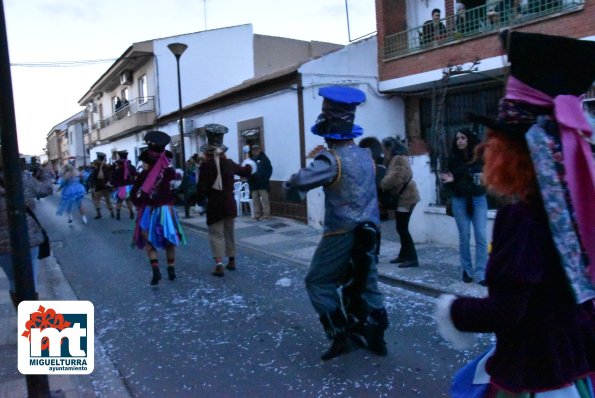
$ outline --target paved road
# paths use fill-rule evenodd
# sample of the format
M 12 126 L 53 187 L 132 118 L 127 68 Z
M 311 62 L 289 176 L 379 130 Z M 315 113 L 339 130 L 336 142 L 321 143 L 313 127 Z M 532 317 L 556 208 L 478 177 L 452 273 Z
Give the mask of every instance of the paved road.
M 328 344 L 304 290 L 303 281 L 306 269 L 303 264 L 242 248 L 238 250 L 238 271 L 227 273 L 225 279 L 210 276 L 212 261 L 204 233 L 186 228 L 189 245 L 179 250 L 177 262 L 179 279 L 173 282 L 164 279 L 156 289 L 149 286 L 150 270 L 145 253 L 131 248 L 132 223 L 128 220 L 116 221 L 112 219 L 90 220 L 89 225 L 67 224 L 66 218 L 53 216 L 56 197 L 42 202 L 39 211 L 48 229 L 53 231 L 54 254 L 77 297 L 95 303 L 96 334 L 131 395 L 137 397 L 279 397 L 330 397 L 334 396 L 363 397 L 445 397 L 454 371 L 491 343 L 485 338 L 475 351 L 461 353 L 450 349 L 436 333 L 432 317 L 433 298 L 384 285 L 391 326 L 387 335 L 389 355 L 381 359 L 361 349 L 325 364 L 318 357 Z M 110 394 L 109 388 L 96 380 L 93 388 L 101 396 Z

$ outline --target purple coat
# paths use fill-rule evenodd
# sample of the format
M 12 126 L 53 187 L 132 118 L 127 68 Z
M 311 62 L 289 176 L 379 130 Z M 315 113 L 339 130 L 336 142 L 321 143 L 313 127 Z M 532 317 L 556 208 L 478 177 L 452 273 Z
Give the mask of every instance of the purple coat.
M 593 302 L 577 305 L 568 283 L 550 233 L 547 217 L 541 204 L 515 203 L 500 210 L 495 221 L 493 237 L 493 250 L 487 265 L 488 298 L 460 298 L 454 301 L 451 310 L 451 317 L 458 330 L 473 332 L 492 332 L 496 334 L 497 341 L 495 354 L 488 360 L 486 368 L 493 384 L 512 392 L 551 390 L 566 385 L 591 372 L 595 372 L 595 311 Z

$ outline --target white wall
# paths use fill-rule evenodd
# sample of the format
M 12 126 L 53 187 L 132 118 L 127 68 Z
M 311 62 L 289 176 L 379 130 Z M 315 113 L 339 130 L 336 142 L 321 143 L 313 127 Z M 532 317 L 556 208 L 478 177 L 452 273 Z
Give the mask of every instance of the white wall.
M 140 134 L 133 134 L 133 135 L 120 139 L 116 141 L 94 147 L 90 152 L 90 158 L 86 161 L 89 164 L 97 159 L 97 152 L 101 152 L 107 155 L 107 160 L 109 163 L 113 163 L 111 156 L 113 151 L 117 151 L 128 150 L 128 158 L 136 167 L 135 151 L 137 148 L 146 147 L 144 140 L 140 139 Z
M 154 50 L 157 66 L 157 84 L 159 96 L 159 104 L 158 115 L 163 115 L 179 110 L 176 59 L 167 46 L 171 43 L 180 42 L 189 46 L 180 58 L 180 76 L 182 91 L 182 101 L 183 105 L 194 103 L 238 84 L 254 76 L 253 43 L 253 37 L 252 26 L 248 24 L 239 26 L 212 30 L 154 40 Z

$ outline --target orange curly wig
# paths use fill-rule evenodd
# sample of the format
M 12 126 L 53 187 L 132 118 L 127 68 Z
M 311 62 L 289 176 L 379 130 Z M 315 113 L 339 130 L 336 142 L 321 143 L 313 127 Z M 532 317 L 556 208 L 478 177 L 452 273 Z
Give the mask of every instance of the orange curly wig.
M 483 180 L 488 189 L 507 197 L 514 197 L 525 201 L 529 200 L 537 195 L 538 190 L 534 168 L 527 145 L 522 137 L 512 137 L 507 134 L 501 132 L 489 130 L 486 141 L 477 148 L 479 154 L 483 154 L 484 160 Z

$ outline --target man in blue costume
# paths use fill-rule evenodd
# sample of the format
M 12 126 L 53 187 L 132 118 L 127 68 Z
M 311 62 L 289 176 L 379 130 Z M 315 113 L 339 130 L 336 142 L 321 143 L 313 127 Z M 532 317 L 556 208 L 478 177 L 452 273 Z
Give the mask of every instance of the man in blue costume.
M 286 199 L 294 201 L 304 200 L 308 190 L 322 186 L 325 192 L 325 217 L 323 235 L 314 255 L 305 281 L 308 294 L 329 339 L 333 341 L 331 346 L 322 356 L 322 360 L 329 360 L 350 351 L 353 342 L 379 355 L 386 355 L 387 351 L 383 331 L 389 326 L 383 297 L 378 288 L 377 257 L 379 241 L 379 212 L 375 181 L 375 166 L 367 149 L 358 147 L 353 140 L 363 133 L 363 129 L 354 123 L 356 106 L 366 100 L 365 93 L 358 89 L 341 86 L 328 86 L 320 89 L 318 94 L 324 98 L 321 113 L 311 131 L 325 139 L 328 148 L 318 153 L 312 163 L 295 174 L 284 184 Z M 338 291 L 341 286 L 342 299 Z

